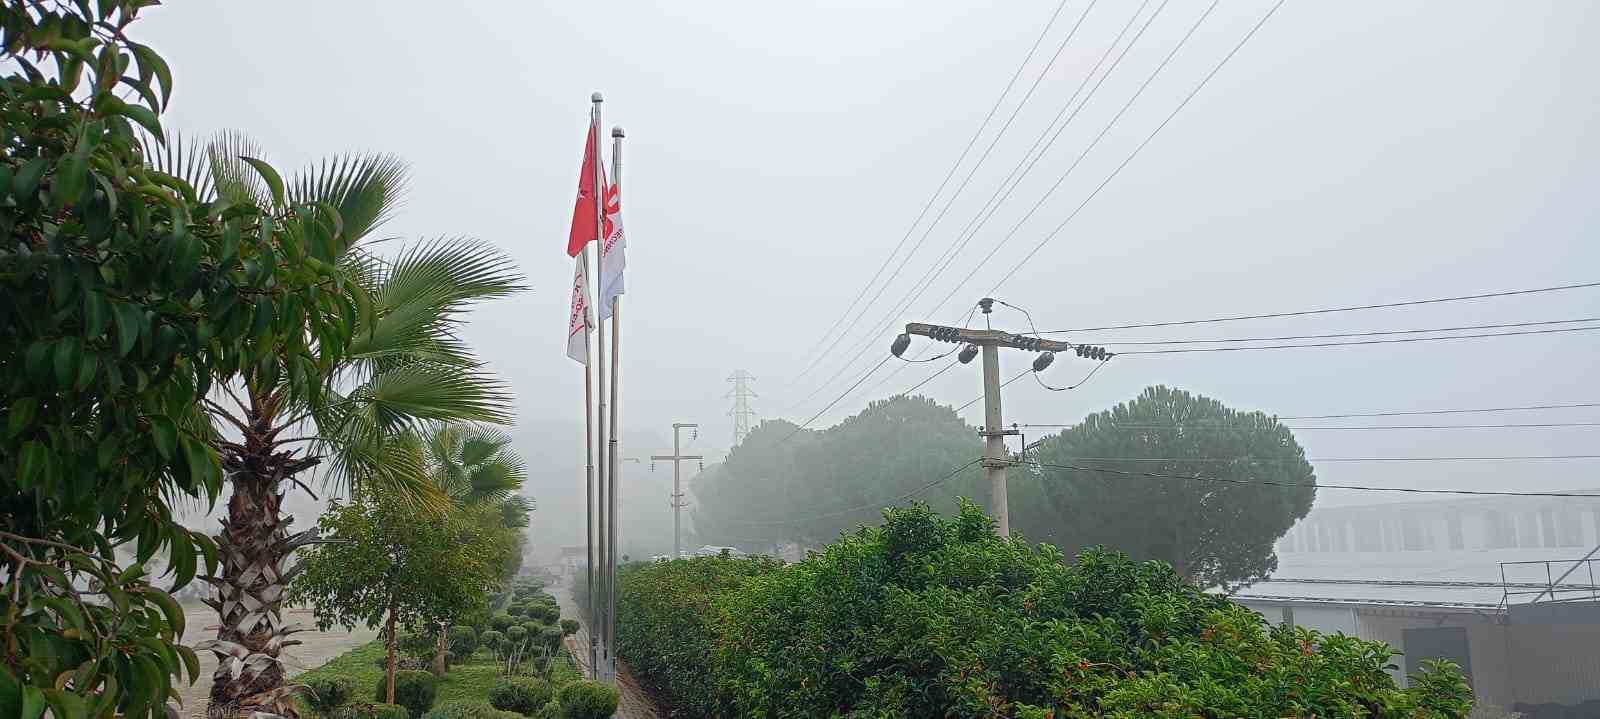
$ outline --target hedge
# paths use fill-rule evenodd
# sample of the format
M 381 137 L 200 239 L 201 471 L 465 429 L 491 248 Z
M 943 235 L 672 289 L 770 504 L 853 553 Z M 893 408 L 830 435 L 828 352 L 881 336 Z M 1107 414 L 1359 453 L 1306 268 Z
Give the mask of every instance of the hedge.
M 965 501 L 957 517 L 944 519 L 922 505 L 886 511 L 883 527 L 863 528 L 786 569 L 771 561 L 703 558 L 626 566 L 620 577 L 618 643 L 619 654 L 685 717 L 911 716 L 970 717 L 1196 717 L 1368 716 L 1383 719 L 1460 718 L 1470 711 L 1472 692 L 1452 663 L 1432 663 L 1401 690 L 1387 671 L 1395 652 L 1383 643 L 1289 627 L 1269 627 L 1258 614 L 1186 583 L 1166 563 L 1136 562 L 1116 553 L 1090 548 L 1069 563 L 1054 547 L 994 536 L 992 520 Z

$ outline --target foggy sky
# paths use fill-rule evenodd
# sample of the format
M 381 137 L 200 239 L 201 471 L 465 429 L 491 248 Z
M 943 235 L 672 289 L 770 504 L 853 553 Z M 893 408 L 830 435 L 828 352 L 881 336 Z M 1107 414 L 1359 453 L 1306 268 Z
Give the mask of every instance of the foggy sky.
M 827 362 L 793 383 L 819 338 L 905 232 L 1055 8 L 1055 2 L 926 2 L 390 3 L 368 2 L 178 3 L 147 13 L 141 37 L 174 67 L 176 91 L 166 124 L 193 134 L 242 128 L 286 171 L 335 152 L 378 151 L 404 156 L 415 172 L 407 204 L 383 234 L 413 239 L 465 234 L 494 242 L 515 255 L 534 290 L 476 310 L 466 338 L 516 392 L 519 446 L 538 465 L 570 471 L 572 492 L 540 487 L 541 521 L 571 528 L 582 483 L 581 369 L 562 355 L 572 262 L 563 253 L 591 91 L 605 92 L 605 127 L 625 126 L 624 205 L 630 244 L 624 331 L 624 455 L 668 452 L 671 421 L 700 422 L 699 452 L 720 456 L 730 442 L 726 377 L 736 368 L 754 373 L 762 416 L 804 420 L 848 386 L 843 378 L 786 412 L 835 370 L 973 216 L 1138 5 L 1130 0 L 1102 0 L 979 172 L 888 292 Z M 1597 128 L 1600 15 L 1590 3 L 1398 0 L 1333 3 L 1290 0 L 1210 84 L 1096 199 L 995 296 L 1028 309 L 1042 329 L 1305 309 L 1594 281 L 1600 138 Z M 1120 358 L 1076 392 L 1048 393 L 1024 378 L 1005 392 L 1007 422 L 1067 423 L 1163 382 L 1234 405 L 1288 415 L 1597 401 L 1596 334 L 1577 333 L 1461 342 Z M 948 307 L 925 314 L 1000 239 L 1110 119 L 1206 6 L 1205 0 L 1174 0 L 1047 156 L 932 290 L 896 320 L 952 323 L 1108 175 L 1269 6 L 1266 0 L 1225 0 L 1104 142 Z M 1067 337 L 1076 341 L 1264 336 L 1580 318 L 1600 314 L 1600 292 L 1590 290 L 1425 308 Z M 1595 429 L 1296 433 L 1311 457 L 1593 453 Z M 1597 487 L 1596 461 L 1487 463 L 1317 464 L 1321 482 L 1488 489 Z M 812 426 L 821 428 L 925 377 L 938 365 L 913 366 L 878 384 L 893 363 Z M 959 405 L 981 393 L 977 364 L 952 370 L 920 391 Z M 1087 2 L 1072 0 L 999 113 L 1004 118 Z M 666 507 L 666 477 L 631 465 L 638 505 Z M 1045 375 L 1056 385 L 1077 381 L 1090 365 L 1064 356 Z M 884 356 L 896 329 L 875 334 L 851 378 Z M 1319 504 L 1383 501 L 1384 497 L 1324 490 Z M 1530 421 L 1531 415 L 1472 415 L 1448 421 Z M 996 327 L 1026 329 L 1018 313 L 995 314 Z M 1010 353 L 1001 359 L 1007 378 L 1030 358 Z M 1572 410 L 1539 416 L 1554 421 L 1595 418 Z

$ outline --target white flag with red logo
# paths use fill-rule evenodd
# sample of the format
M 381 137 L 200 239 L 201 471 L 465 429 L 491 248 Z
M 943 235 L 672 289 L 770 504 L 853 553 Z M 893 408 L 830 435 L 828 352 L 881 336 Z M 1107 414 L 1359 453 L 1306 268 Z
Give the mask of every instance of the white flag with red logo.
M 585 285 L 586 273 L 582 255 L 576 259 L 572 289 L 567 344 L 567 356 L 582 364 L 587 365 L 589 358 L 589 332 L 592 322 L 587 301 L 587 289 Z
M 620 188 L 615 184 L 608 186 L 605 197 L 604 234 L 601 255 L 599 304 L 600 303 L 600 320 L 610 319 L 614 299 L 625 292 L 624 271 L 626 262 L 625 251 L 626 245 L 620 206 Z

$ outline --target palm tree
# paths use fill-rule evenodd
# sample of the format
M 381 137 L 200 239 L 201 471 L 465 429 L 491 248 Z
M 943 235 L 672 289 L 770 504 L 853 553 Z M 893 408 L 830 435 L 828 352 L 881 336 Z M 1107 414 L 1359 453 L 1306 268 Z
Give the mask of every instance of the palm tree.
M 220 573 L 210 579 L 218 595 L 207 602 L 220 614 L 217 638 L 203 644 L 220 658 L 210 696 L 213 711 L 278 710 L 287 702 L 280 651 L 299 642 L 288 637 L 300 629 L 282 622 L 281 603 L 297 567 L 288 566 L 294 549 L 321 541 L 314 528 L 290 535 L 281 504 L 291 484 L 310 491 L 302 475 L 327 460 L 324 478 L 336 491 L 388 491 L 427 510 L 442 511 L 448 504 L 420 462 L 406 460 L 410 453 L 388 451 L 396 438 L 429 421 L 506 422 L 511 398 L 457 336 L 462 316 L 475 303 L 520 292 L 522 279 L 505 253 L 473 239 L 444 239 L 403 247 L 390 259 L 371 253 L 371 236 L 393 213 L 406 181 L 406 165 L 389 155 L 352 155 L 323 161 L 285 183 L 255 159 L 258 149 L 238 135 L 224 135 L 202 147 L 174 142 L 150 149 L 151 162 L 183 178 L 219 206 L 241 201 L 274 208 L 281 221 L 258 232 L 288 262 L 308 256 L 296 247 L 317 247 L 340 268 L 344 285 L 285 309 L 280 316 L 256 317 L 258 324 L 287 326 L 304 341 L 289 343 L 280 361 L 249 374 L 242 387 L 221 387 L 204 405 L 214 421 L 231 428 L 238 439 L 217 441 L 231 492 L 217 545 Z

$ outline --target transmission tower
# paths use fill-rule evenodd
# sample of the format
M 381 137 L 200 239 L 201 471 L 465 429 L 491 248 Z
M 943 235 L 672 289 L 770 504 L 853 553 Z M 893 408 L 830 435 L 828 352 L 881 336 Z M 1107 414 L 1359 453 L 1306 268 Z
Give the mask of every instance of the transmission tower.
M 759 397 L 749 386 L 756 379 L 744 370 L 737 370 L 726 380 L 733 383 L 733 387 L 724 397 L 734 399 L 734 406 L 728 413 L 733 419 L 733 446 L 740 444 L 751 429 L 752 421 L 757 415 L 750 405 L 750 399 Z

